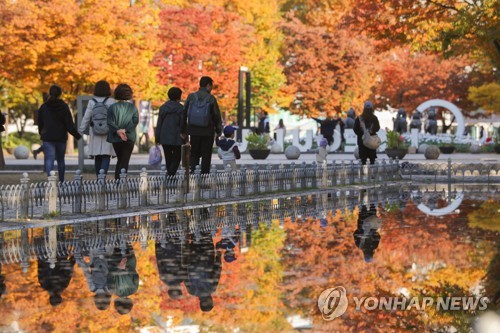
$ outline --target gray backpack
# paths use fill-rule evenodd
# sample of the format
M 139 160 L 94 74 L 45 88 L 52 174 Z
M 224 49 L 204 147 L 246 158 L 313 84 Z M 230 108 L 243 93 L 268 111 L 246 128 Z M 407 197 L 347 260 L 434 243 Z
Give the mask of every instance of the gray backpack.
M 189 125 L 200 127 L 208 127 L 209 123 L 210 115 L 210 105 L 209 101 L 210 95 L 209 95 L 204 99 L 199 99 L 198 95 L 194 92 L 195 100 L 189 104 L 188 115 L 188 121 Z
M 108 98 L 106 97 L 102 102 L 98 102 L 96 99 L 92 99 L 95 103 L 92 110 L 92 127 L 94 135 L 100 136 L 104 136 L 108 134 L 109 130 L 107 123 L 108 106 L 105 104 Z

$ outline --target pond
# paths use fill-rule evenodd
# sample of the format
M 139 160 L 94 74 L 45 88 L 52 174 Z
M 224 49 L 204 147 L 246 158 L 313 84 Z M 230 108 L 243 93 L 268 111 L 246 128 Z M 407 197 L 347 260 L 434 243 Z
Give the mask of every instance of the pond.
M 0 332 L 132 332 L 285 332 L 298 331 L 327 332 L 467 332 L 481 321 L 473 320 L 481 315 L 490 315 L 490 320 L 500 320 L 488 311 L 500 309 L 500 204 L 498 192 L 475 187 L 455 188 L 459 194 L 405 185 L 376 191 L 364 190 L 285 195 L 267 199 L 234 202 L 213 206 L 196 206 L 149 215 L 141 215 L 38 228 L 11 230 L 0 233 L 1 275 Z

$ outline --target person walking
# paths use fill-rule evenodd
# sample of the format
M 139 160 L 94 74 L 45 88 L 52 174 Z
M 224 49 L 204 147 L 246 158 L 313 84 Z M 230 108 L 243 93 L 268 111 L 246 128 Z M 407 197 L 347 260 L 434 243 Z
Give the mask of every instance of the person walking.
M 185 135 L 181 133 L 182 120 L 184 107 L 180 103 L 182 95 L 182 89 L 175 87 L 171 87 L 168 92 L 168 96 L 169 100 L 160 107 L 159 114 L 155 131 L 155 138 L 156 144 L 161 144 L 163 148 L 165 157 L 166 167 L 168 175 L 172 176 L 176 174 L 181 161 L 181 146 L 185 138 Z
M 78 140 L 82 137 L 76 129 L 68 104 L 61 100 L 62 90 L 58 85 L 52 85 L 49 90 L 49 96 L 46 102 L 42 105 L 38 111 L 38 130 L 43 142 L 44 158 L 47 177 L 54 168 L 54 164 L 57 159 L 59 181 L 63 182 L 65 173 L 65 155 L 68 136 L 68 132 Z
M 259 121 L 258 126 L 258 134 L 263 135 L 270 137 L 270 125 L 269 121 L 268 112 L 264 111 L 262 111 Z
M 283 131 L 283 139 L 286 135 L 286 126 L 284 124 L 283 119 L 279 119 L 279 123 L 278 124 L 274 129 L 274 139 L 277 140 L 277 136 L 276 131 L 280 129 L 284 130 Z
M 107 124 L 109 128 L 107 139 L 112 144 L 117 157 L 117 163 L 115 169 L 115 179 L 119 179 L 122 168 L 127 172 L 131 155 L 136 141 L 136 129 L 139 119 L 138 109 L 132 102 L 133 96 L 133 92 L 130 86 L 126 84 L 119 84 L 115 90 L 114 97 L 117 102 L 111 105 L 108 111 Z
M 107 141 L 107 136 L 109 132 L 109 128 L 107 125 L 107 114 L 110 106 L 116 102 L 111 96 L 111 89 L 109 83 L 103 80 L 96 83 L 93 94 L 94 96 L 88 103 L 82 122 L 79 128 L 80 135 L 82 134 L 90 128 L 89 135 L 89 155 L 94 157 L 95 172 L 97 177 L 101 169 L 103 169 L 105 174 L 108 173 L 111 157 L 115 157 L 115 153 L 112 144 Z
M 331 115 L 329 115 L 323 120 L 312 117 L 312 119 L 316 121 L 320 126 L 320 134 L 328 141 L 328 145 L 331 145 L 333 142 L 333 137 L 335 129 L 336 123 L 333 119 Z
M 210 173 L 210 167 L 213 147 L 215 136 L 220 137 L 222 130 L 220 110 L 216 99 L 211 93 L 214 84 L 212 78 L 204 75 L 200 80 L 198 91 L 190 94 L 186 100 L 184 107 L 183 126 L 181 132 L 190 136 L 191 151 L 190 158 L 190 163 L 191 171 L 194 172 L 196 166 L 200 164 L 201 157 L 201 173 Z
M 223 161 L 224 167 L 230 166 L 232 171 L 236 171 L 237 169 L 236 160 L 242 158 L 237 144 L 234 139 L 236 129 L 232 126 L 229 125 L 224 128 L 224 136 L 220 138 L 216 138 L 216 144 L 218 147 L 218 154 L 219 158 Z
M 358 147 L 359 151 L 359 156 L 361 160 L 363 165 L 367 165 L 366 164 L 368 158 L 370 160 L 370 164 L 374 164 L 377 157 L 376 150 L 366 147 L 363 143 L 363 135 L 365 130 L 369 131 L 371 135 L 375 135 L 380 129 L 380 125 L 378 119 L 374 114 L 374 109 L 373 104 L 369 101 L 365 101 L 364 108 L 362 114 L 356 118 L 353 130 L 357 136 Z

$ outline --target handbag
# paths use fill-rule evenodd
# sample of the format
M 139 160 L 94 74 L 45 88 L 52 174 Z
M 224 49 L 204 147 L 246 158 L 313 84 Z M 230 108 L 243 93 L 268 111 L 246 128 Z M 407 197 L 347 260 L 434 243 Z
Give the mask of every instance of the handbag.
M 378 149 L 382 142 L 380 138 L 377 134 L 372 135 L 367 129 L 363 119 L 361 117 L 360 119 L 360 124 L 363 130 L 363 134 L 362 139 L 363 145 L 368 148 L 374 150 Z

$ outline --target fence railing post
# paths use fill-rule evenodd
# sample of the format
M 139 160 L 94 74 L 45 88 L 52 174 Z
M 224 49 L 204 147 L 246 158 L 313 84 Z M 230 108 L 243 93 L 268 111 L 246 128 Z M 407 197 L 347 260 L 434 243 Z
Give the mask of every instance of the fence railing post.
M 307 186 L 307 174 L 306 170 L 307 166 L 306 162 L 303 162 L 301 165 L 300 175 L 301 177 L 301 189 L 305 189 Z
M 341 170 L 342 170 L 340 174 L 341 176 L 340 182 L 342 186 L 345 186 L 346 184 L 346 166 L 345 161 L 342 161 L 341 164 Z
M 74 182 L 76 189 L 75 197 L 74 210 L 75 213 L 81 213 L 82 211 L 82 178 L 81 171 L 76 169 L 74 178 Z
M 119 188 L 119 193 L 120 201 L 119 208 L 122 209 L 127 208 L 128 204 L 128 189 L 127 176 L 125 168 L 120 169 Z
M 318 166 L 316 162 L 313 162 L 311 166 L 310 175 L 311 173 L 311 187 L 313 188 L 317 188 L 317 178 L 318 180 L 317 174 L 318 170 Z
M 280 192 L 285 190 L 284 180 L 285 178 L 286 173 L 285 170 L 284 165 L 281 163 L 278 168 L 278 175 L 277 173 L 278 180 L 278 189 Z
M 350 162 L 349 180 L 350 185 L 353 185 L 355 182 L 355 171 L 354 162 L 352 159 Z
M 331 175 L 332 183 L 332 187 L 336 187 L 338 178 L 338 171 L 336 166 L 336 162 L 334 161 L 332 161 L 332 170 Z
M 185 200 L 186 188 L 185 188 L 187 184 L 186 175 L 188 172 L 185 171 L 188 169 L 181 168 L 178 172 L 179 177 L 177 187 L 178 185 L 177 191 L 178 195 L 178 199 L 180 202 L 184 202 Z
M 162 205 L 166 204 L 166 200 L 167 194 L 166 195 L 167 189 L 166 183 L 167 177 L 166 178 L 167 173 L 166 168 L 165 166 L 161 166 L 160 175 L 160 179 L 161 181 L 159 191 L 159 204 Z
M 452 163 L 451 158 L 448 158 L 447 167 L 447 180 L 448 194 L 447 196 L 449 205 L 451 202 L 451 191 L 452 185 L 451 187 L 452 177 L 451 179 L 452 173 Z
M 225 164 L 225 169 L 224 171 L 227 178 L 227 183 L 225 189 L 225 197 L 228 198 L 232 197 L 233 181 L 233 171 L 230 165 L 228 163 L 226 166 Z
M 48 204 L 48 214 L 57 212 L 58 187 L 58 177 L 57 172 L 56 172 L 52 170 L 48 178 L 48 196 L 47 200 Z
M 148 186 L 149 188 L 148 179 L 148 174 L 146 168 L 142 168 L 140 173 L 139 192 L 139 206 L 147 206 L 149 202 L 148 193 L 149 195 Z
M 384 184 L 386 184 L 388 168 L 387 170 L 387 164 L 385 159 L 382 159 L 381 179 L 379 180 Z
M 211 167 L 209 177 L 209 182 L 211 190 L 210 198 L 212 199 L 216 199 L 217 197 L 217 169 L 216 165 L 212 164 Z
M 260 193 L 260 176 L 258 163 L 253 166 L 254 177 L 253 182 L 253 188 L 254 186 L 253 193 L 254 195 Z
M 266 189 L 265 192 L 269 193 L 273 191 L 273 184 L 274 176 L 272 173 L 272 168 L 271 164 L 268 164 L 266 167 L 265 173 L 264 173 L 266 178 L 265 179 L 265 184 Z
M 327 161 L 323 161 L 320 166 L 321 168 L 321 178 L 322 188 L 327 188 L 328 186 L 328 168 Z
M 246 196 L 247 191 L 247 167 L 246 165 L 242 165 L 239 172 L 240 172 L 240 178 L 239 176 L 240 184 L 239 195 L 242 196 Z
M 200 200 L 201 196 L 201 167 L 198 165 L 197 165 L 194 172 L 194 187 L 193 200 L 196 201 Z
M 102 210 L 101 211 L 106 209 L 106 174 L 104 169 L 100 169 L 98 177 L 98 185 L 99 189 L 98 196 L 97 195 L 98 199 L 97 206 L 98 204 L 98 210 Z
M 22 174 L 22 177 L 20 181 L 21 185 L 20 200 L 20 218 L 24 219 L 29 217 L 29 191 L 30 191 L 28 172 L 27 174 L 26 172 Z
M 296 165 L 293 161 L 290 166 L 291 170 L 291 189 L 292 191 L 296 189 L 297 179 L 297 174 Z

